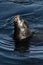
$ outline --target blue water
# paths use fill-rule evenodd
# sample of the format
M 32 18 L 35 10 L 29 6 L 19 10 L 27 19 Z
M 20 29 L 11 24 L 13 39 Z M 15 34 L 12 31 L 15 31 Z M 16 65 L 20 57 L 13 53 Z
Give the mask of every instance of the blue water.
M 0 0 L 0 65 L 33 65 L 31 64 L 36 65 L 43 65 L 43 0 L 37 0 L 39 1 L 35 0 L 23 0 L 25 1 L 21 0 Z M 14 26 L 13 19 L 15 15 L 19 15 L 23 17 L 23 18 L 27 20 L 30 27 L 30 29 L 33 33 L 34 32 L 32 40 L 30 42 L 30 47 L 28 47 L 28 49 L 23 53 L 24 52 L 20 53 L 20 52 L 15 50 L 15 43 L 12 37 L 12 36 L 14 32 Z

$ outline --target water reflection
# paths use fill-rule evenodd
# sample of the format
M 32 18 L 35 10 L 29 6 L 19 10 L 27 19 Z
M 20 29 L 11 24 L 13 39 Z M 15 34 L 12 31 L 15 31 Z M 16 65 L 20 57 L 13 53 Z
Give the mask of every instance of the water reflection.
M 20 41 L 15 41 L 15 50 L 21 53 L 25 53 L 26 51 L 27 50 L 28 50 L 30 43 L 28 38 L 24 39 Z

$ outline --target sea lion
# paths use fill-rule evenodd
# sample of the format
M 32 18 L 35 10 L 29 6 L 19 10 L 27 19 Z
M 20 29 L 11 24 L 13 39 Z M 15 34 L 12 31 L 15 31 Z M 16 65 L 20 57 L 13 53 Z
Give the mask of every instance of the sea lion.
M 20 15 L 16 15 L 14 18 L 14 22 L 13 20 L 15 28 L 14 31 L 15 29 L 14 33 L 13 37 L 14 35 L 13 39 L 17 41 L 21 41 L 25 39 L 33 37 L 32 36 L 32 32 L 31 32 L 29 27 L 25 20 L 20 17 Z

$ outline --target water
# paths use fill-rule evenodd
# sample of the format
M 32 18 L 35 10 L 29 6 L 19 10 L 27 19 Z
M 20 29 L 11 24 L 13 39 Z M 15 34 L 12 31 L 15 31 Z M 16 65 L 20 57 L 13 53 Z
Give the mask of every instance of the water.
M 37 0 L 39 1 L 35 0 L 23 0 L 25 1 L 21 0 L 0 0 L 0 65 L 33 65 L 31 64 L 35 65 L 39 65 L 37 64 L 42 65 L 43 65 L 43 0 Z M 18 14 L 28 21 L 28 23 L 32 32 L 34 33 L 33 36 L 32 40 L 30 42 L 30 48 L 29 46 L 27 50 L 25 51 L 27 52 L 21 53 L 20 52 L 15 50 L 15 43 L 12 37 L 14 30 L 14 28 L 13 19 L 15 15 L 19 15 Z

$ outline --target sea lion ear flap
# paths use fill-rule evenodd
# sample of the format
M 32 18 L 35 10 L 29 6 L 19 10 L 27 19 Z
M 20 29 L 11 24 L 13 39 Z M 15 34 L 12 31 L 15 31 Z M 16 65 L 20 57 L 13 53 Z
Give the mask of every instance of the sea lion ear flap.
M 27 20 L 24 20 L 25 27 L 26 25 L 29 29 L 29 25 Z
M 23 22 L 24 22 L 23 18 L 22 21 Z

